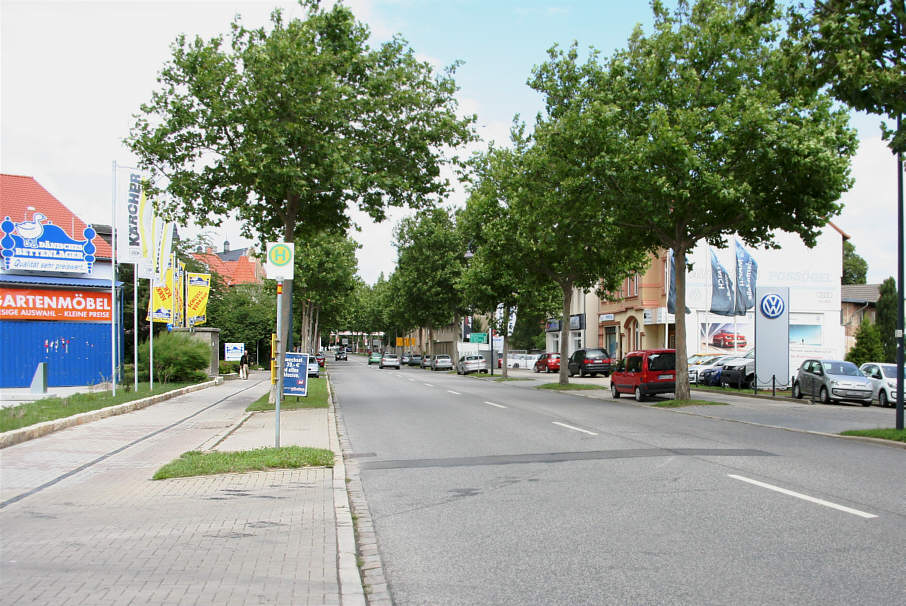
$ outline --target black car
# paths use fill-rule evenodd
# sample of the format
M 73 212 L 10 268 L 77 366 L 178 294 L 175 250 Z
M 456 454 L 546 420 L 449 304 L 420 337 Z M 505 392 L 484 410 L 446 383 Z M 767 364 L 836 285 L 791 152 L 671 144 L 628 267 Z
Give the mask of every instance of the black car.
M 613 366 L 613 361 L 610 355 L 606 350 L 599 348 L 576 350 L 570 357 L 568 361 L 568 373 L 571 378 L 577 374 L 581 377 L 588 375 L 594 377 L 597 373 L 601 373 L 607 376 L 611 373 Z
M 347 353 L 344 349 L 340 349 L 336 351 L 335 356 L 335 360 L 347 360 Z

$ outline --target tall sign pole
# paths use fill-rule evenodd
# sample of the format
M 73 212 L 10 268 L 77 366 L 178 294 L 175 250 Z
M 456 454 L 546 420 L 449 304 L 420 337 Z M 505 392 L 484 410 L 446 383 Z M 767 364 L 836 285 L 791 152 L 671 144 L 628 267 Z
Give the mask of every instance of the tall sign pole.
M 279 449 L 280 423 L 280 406 L 283 393 L 283 381 L 286 341 L 283 337 L 282 314 L 283 280 L 293 280 L 294 268 L 294 244 L 283 242 L 268 242 L 266 249 L 265 270 L 267 278 L 277 280 L 277 339 L 275 412 L 275 447 Z
M 898 190 L 898 276 L 897 280 L 898 294 L 896 339 L 897 347 L 896 359 L 897 377 L 896 400 L 896 429 L 900 430 L 904 429 L 904 309 L 904 210 L 903 173 L 904 169 L 902 153 L 898 151 L 897 156 Z M 897 115 L 897 132 L 900 132 L 901 124 L 901 114 Z
M 111 300 L 112 304 L 111 315 L 111 365 L 112 395 L 116 397 L 117 369 L 116 323 L 116 312 L 117 308 L 116 301 L 116 223 L 117 165 L 115 159 L 112 163 L 112 225 L 111 229 L 112 235 L 111 246 L 112 250 L 111 257 Z

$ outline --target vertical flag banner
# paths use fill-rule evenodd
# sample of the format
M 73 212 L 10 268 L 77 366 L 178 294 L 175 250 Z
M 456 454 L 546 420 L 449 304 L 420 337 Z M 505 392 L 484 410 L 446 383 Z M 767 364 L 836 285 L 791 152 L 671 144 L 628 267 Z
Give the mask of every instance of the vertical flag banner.
M 170 256 L 171 254 L 174 223 L 161 223 L 160 230 L 156 243 L 155 279 L 159 282 L 168 283 L 168 279 L 165 274 L 170 266 Z
M 188 326 L 197 326 L 206 322 L 206 308 L 209 297 L 211 276 L 210 274 L 195 273 L 187 273 L 188 280 L 187 293 L 187 320 Z
M 674 254 L 671 248 L 668 255 L 669 261 L 669 268 L 668 273 L 670 277 L 667 301 L 667 311 L 671 314 L 675 314 L 676 289 L 675 278 L 676 272 Z
M 139 171 L 126 167 L 117 167 L 115 204 L 116 208 L 117 254 L 119 263 L 138 265 L 144 260 L 143 249 L 149 245 L 147 241 L 143 242 L 143 232 L 141 220 L 141 211 L 145 208 L 151 206 L 144 189 L 142 175 Z
M 735 241 L 736 253 L 736 279 L 735 315 L 746 315 L 746 310 L 755 307 L 755 296 L 757 276 L 757 264 L 753 258 L 742 246 L 739 241 Z
M 185 288 L 186 276 L 185 263 L 180 261 L 176 265 L 175 269 L 176 273 L 175 277 L 174 298 L 174 310 L 175 318 L 173 323 L 174 327 L 183 327 L 187 326 L 185 303 Z
M 168 268 L 165 273 L 165 279 L 162 286 L 156 286 L 151 289 L 151 295 L 149 303 L 149 315 L 151 320 L 155 322 L 171 323 L 173 319 L 173 300 L 174 272 L 173 268 Z
M 724 267 L 720 264 L 714 251 L 709 248 L 711 260 L 712 292 L 710 311 L 715 314 L 725 316 L 734 316 L 734 293 L 733 284 L 730 275 Z

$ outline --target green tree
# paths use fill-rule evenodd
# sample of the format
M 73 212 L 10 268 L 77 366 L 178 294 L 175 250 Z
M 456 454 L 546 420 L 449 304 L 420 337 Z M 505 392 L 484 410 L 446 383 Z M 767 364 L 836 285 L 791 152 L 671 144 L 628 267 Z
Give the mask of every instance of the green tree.
M 732 233 L 750 245 L 774 245 L 773 232 L 778 229 L 798 234 L 811 247 L 829 217 L 840 212 L 839 196 L 850 184 L 849 161 L 856 148 L 856 134 L 849 128 L 847 112 L 835 108 L 831 99 L 809 87 L 798 87 L 792 43 L 779 32 L 779 13 L 771 2 L 748 0 L 700 0 L 693 5 L 681 0 L 672 14 L 658 1 L 653 2 L 655 31 L 648 37 L 637 27 L 625 48 L 600 65 L 596 52 L 580 66 L 575 48 L 550 51 L 551 60 L 535 70 L 532 86 L 546 95 L 560 119 L 550 134 L 561 148 L 573 148 L 586 175 L 564 184 L 573 190 L 588 191 L 598 202 L 597 211 L 621 228 L 623 238 L 650 252 L 671 247 L 679 260 L 701 240 L 721 248 Z M 678 399 L 688 399 L 686 322 L 676 322 Z M 680 262 L 676 276 L 676 308 L 685 309 L 687 272 Z
M 395 231 L 395 243 L 398 253 L 398 265 L 390 281 L 392 294 L 385 307 L 391 314 L 389 324 L 399 327 L 416 327 L 429 329 L 429 346 L 433 340 L 433 329 L 452 324 L 461 310 L 461 298 L 457 289 L 457 284 L 463 269 L 465 252 L 456 229 L 452 213 L 446 209 L 436 208 L 419 211 L 415 216 L 402 219 Z
M 834 96 L 856 109 L 894 119 L 906 112 L 906 4 L 901 0 L 817 0 L 807 9 L 800 4 L 800 11 L 795 20 L 797 31 L 802 37 L 811 59 L 809 67 L 818 86 L 828 84 Z M 906 152 L 906 124 L 900 122 L 894 130 L 882 123 L 883 134 L 893 152 Z
M 896 340 L 895 333 L 897 325 L 897 286 L 893 277 L 888 277 L 881 285 L 879 289 L 879 298 L 876 304 L 876 319 L 883 350 L 883 361 L 894 363 L 896 359 Z
M 276 290 L 274 281 L 266 281 L 265 284 L 242 284 L 223 289 L 209 299 L 207 325 L 220 328 L 220 342 L 245 343 L 247 352 L 259 351 L 259 363 L 263 360 L 268 360 L 270 355 L 270 334 L 274 332 L 276 312 Z
M 169 194 L 160 205 L 170 215 L 194 219 L 199 225 L 215 225 L 234 211 L 243 222 L 245 235 L 293 242 L 299 237 L 348 226 L 347 204 L 354 204 L 377 220 L 384 219 L 387 206 L 428 207 L 450 187 L 439 175 L 441 167 L 457 160 L 442 153 L 472 139 L 474 117 L 458 118 L 452 67 L 438 76 L 399 36 L 373 50 L 367 44 L 369 32 L 342 3 L 322 10 L 317 0 L 304 0 L 308 18 L 285 22 L 279 10 L 273 11 L 269 28 L 248 29 L 235 19 L 227 43 L 222 36 L 190 41 L 182 34 L 172 46 L 172 57 L 158 75 L 159 88 L 142 107 L 126 141 L 157 185 Z M 281 341 L 285 343 L 292 283 L 285 284 Z
M 860 365 L 866 362 L 877 362 L 882 361 L 883 355 L 883 349 L 879 331 L 877 327 L 869 321 L 865 319 L 862 323 L 856 335 L 856 340 L 854 346 L 847 354 L 845 359 L 857 365 Z
M 855 246 L 845 239 L 843 242 L 843 263 L 841 283 L 845 285 L 856 284 L 865 284 L 868 267 L 867 261 L 855 252 Z

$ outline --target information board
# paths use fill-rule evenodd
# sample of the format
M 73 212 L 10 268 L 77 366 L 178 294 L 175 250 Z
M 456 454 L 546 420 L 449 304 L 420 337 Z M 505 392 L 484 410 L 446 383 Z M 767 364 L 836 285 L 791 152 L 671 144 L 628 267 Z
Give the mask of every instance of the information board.
M 245 350 L 245 343 L 224 343 L 224 361 L 240 361 Z
M 284 360 L 283 377 L 283 395 L 303 396 L 307 396 L 308 362 L 309 355 L 305 353 L 286 352 Z

